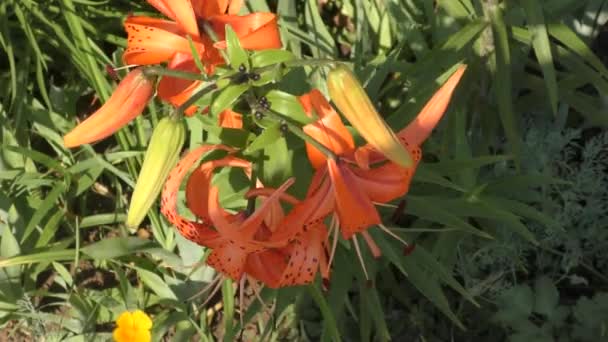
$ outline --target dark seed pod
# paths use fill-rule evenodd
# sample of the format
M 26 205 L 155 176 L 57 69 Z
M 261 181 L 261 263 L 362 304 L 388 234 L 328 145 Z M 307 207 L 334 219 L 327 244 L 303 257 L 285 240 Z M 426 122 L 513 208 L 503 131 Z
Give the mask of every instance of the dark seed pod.
M 279 128 L 282 134 L 286 134 L 289 130 L 289 128 L 286 122 L 282 121 Z
M 256 73 L 250 73 L 249 76 L 250 79 L 254 81 L 256 81 L 260 80 L 261 77 L 260 74 Z
M 258 111 L 257 110 L 254 114 L 254 115 L 257 120 L 261 120 L 264 116 L 264 114 L 262 112 Z
M 246 71 L 246 66 L 244 64 L 240 64 L 238 70 L 238 71 L 242 73 Z

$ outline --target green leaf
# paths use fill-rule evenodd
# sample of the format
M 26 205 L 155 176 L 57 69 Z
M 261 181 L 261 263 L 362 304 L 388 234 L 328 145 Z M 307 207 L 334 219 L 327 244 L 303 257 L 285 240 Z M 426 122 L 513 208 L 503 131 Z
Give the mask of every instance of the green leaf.
M 205 68 L 201 62 L 201 58 L 195 46 L 191 36 L 187 34 L 187 38 L 191 54 L 194 57 L 193 60 L 197 68 L 201 73 L 205 73 Z
M 210 113 L 213 117 L 217 117 L 222 111 L 231 107 L 239 98 L 239 97 L 249 89 L 249 84 L 232 84 L 227 86 L 222 90 L 218 92 L 213 101 L 210 108 Z
M 601 60 L 597 57 L 585 42 L 579 38 L 577 34 L 564 24 L 558 23 L 547 24 L 550 35 L 562 43 L 568 48 L 576 53 L 595 68 L 603 77 L 608 78 L 608 70 Z
M 517 157 L 521 149 L 521 140 L 515 114 L 513 109 L 512 86 L 512 82 L 511 75 L 512 71 L 511 54 L 507 29 L 503 16 L 503 12 L 501 8 L 498 4 L 490 4 L 486 7 L 490 19 L 494 41 L 495 51 L 490 61 L 490 68 L 494 77 L 493 86 L 498 104 L 498 109 L 511 151 Z
M 395 251 L 386 255 L 408 279 L 413 286 L 445 315 L 460 328 L 464 330 L 464 326 L 451 309 L 437 277 L 434 273 L 424 268 L 414 259 L 407 256 L 398 257 Z M 394 250 L 392 244 L 386 240 L 385 236 L 381 234 L 376 234 L 374 239 L 382 251 Z
M 436 206 L 431 202 L 421 197 L 410 195 L 408 198 L 408 211 L 409 213 L 431 221 L 440 223 L 449 227 L 456 228 L 460 230 L 486 238 L 492 239 L 491 235 L 478 229 L 467 222 L 448 211 Z
M 533 310 L 534 301 L 534 295 L 530 287 L 523 285 L 517 285 L 502 293 L 499 298 L 499 308 L 502 308 L 495 316 L 495 318 L 508 323 L 515 323 L 523 319 L 527 321 Z
M 0 245 L 0 258 L 4 259 L 16 256 L 21 253 L 21 249 L 19 244 L 8 225 L 4 225 L 4 229 L 0 233 L 1 233 L 0 238 L 1 238 Z M 4 274 L 0 274 L 0 283 L 2 283 L 3 277 L 7 279 L 9 283 L 16 283 L 20 280 L 21 271 L 20 267 L 17 266 L 13 267 L 8 267 L 0 271 Z
M 459 19 L 468 18 L 472 14 L 474 14 L 473 7 L 470 0 L 462 0 L 458 1 L 448 0 L 438 0 L 437 4 L 441 7 L 451 16 Z
M 337 323 L 334 315 L 325 298 L 316 284 L 311 284 L 306 287 L 309 293 L 312 297 L 316 303 L 320 310 L 323 317 L 324 330 L 328 332 L 329 335 L 332 339 L 335 342 L 341 341 L 340 334 L 337 328 Z
M 227 335 L 231 335 L 234 327 L 235 301 L 235 292 L 233 287 L 234 283 L 231 279 L 226 278 L 222 284 L 222 299 L 224 315 L 224 323 L 224 330 Z
M 73 260 L 75 255 L 75 250 L 71 249 L 62 249 L 52 250 L 57 248 L 53 248 L 48 251 L 43 251 L 37 252 L 30 254 L 24 255 L 20 255 L 8 258 L 0 259 L 0 268 L 9 267 L 17 265 L 30 264 L 42 262 Z
M 265 94 L 265 96 L 270 104 L 272 110 L 288 117 L 302 124 L 307 124 L 313 121 L 305 114 L 304 110 L 297 97 L 291 94 L 278 90 L 272 90 Z
M 250 154 L 259 150 L 267 147 L 275 142 L 283 136 L 280 129 L 281 123 L 276 122 L 267 128 L 258 136 L 251 142 L 243 152 L 245 154 Z
M 374 323 L 378 340 L 385 341 L 390 340 L 390 334 L 380 300 L 377 289 L 374 287 L 368 288 L 366 283 L 360 281 L 360 293 L 362 304 L 361 309 L 371 315 L 371 319 Z M 362 340 L 368 340 L 367 338 Z
M 348 294 L 353 282 L 353 273 L 351 256 L 346 249 L 339 245 L 336 250 L 333 262 L 333 267 L 331 275 L 331 286 L 327 298 L 328 304 L 332 309 L 334 315 L 339 320 L 343 313 L 346 300 L 348 300 Z
M 498 207 L 506 208 L 507 209 L 515 214 L 535 220 L 541 223 L 550 229 L 562 230 L 563 232 L 564 229 L 560 223 L 551 217 L 541 212 L 535 208 L 524 203 L 517 201 L 499 197 L 491 197 L 483 196 L 479 201 L 486 201 L 493 204 Z
M 166 282 L 159 276 L 157 274 L 139 267 L 134 267 L 138 274 L 142 282 L 148 287 L 161 299 L 167 299 L 177 301 L 178 299 L 174 292 L 170 289 Z
M 267 146 L 264 150 L 264 156 L 268 159 L 264 161 L 262 175 L 265 184 L 269 186 L 278 186 L 293 174 L 292 165 L 293 153 L 289 149 L 285 138 L 280 138 L 273 143 Z
M 119 258 L 119 257 L 145 251 L 151 249 L 158 248 L 158 245 L 154 242 L 134 237 L 128 237 L 126 238 L 107 238 L 81 248 L 81 252 L 89 256 L 94 259 L 110 259 Z
M 326 27 L 320 14 L 321 12 L 318 6 L 317 0 L 307 0 L 305 6 L 305 20 L 308 32 L 307 36 L 313 41 L 309 44 L 311 48 L 313 55 L 318 58 L 323 57 L 335 55 L 335 42 L 334 38 Z M 320 48 L 325 46 L 325 49 Z
M 535 282 L 535 293 L 534 312 L 542 314 L 548 317 L 552 316 L 556 309 L 559 301 L 559 293 L 552 280 L 546 276 L 542 276 L 537 278 Z
M 227 50 L 230 66 L 234 70 L 238 70 L 242 64 L 248 71 L 250 69 L 247 52 L 242 48 L 238 37 L 230 25 L 226 24 L 225 27 Z
M 541 3 L 535 0 L 524 0 L 522 1 L 528 22 L 528 28 L 532 36 L 532 44 L 537 58 L 540 63 L 547 89 L 549 101 L 554 115 L 557 115 L 558 92 L 556 76 L 550 43 Z
M 16 146 L 3 145 L 1 149 L 6 150 L 23 155 L 25 157 L 42 164 L 50 170 L 58 171 L 58 172 L 62 173 L 66 170 L 61 164 L 61 163 L 54 158 L 47 155 L 43 153 L 33 150 Z
M 87 216 L 82 218 L 79 225 L 81 229 L 84 228 L 94 227 L 106 225 L 112 225 L 118 223 L 122 223 L 126 218 L 126 214 L 112 213 L 107 213 L 105 214 L 99 214 Z
M 26 240 L 38 225 L 51 209 L 57 209 L 57 211 L 61 211 L 56 205 L 57 199 L 64 193 L 65 189 L 65 185 L 62 183 L 57 183 L 41 204 L 38 207 L 28 223 L 21 238 L 22 243 Z
M 287 50 L 277 49 L 268 49 L 254 52 L 251 56 L 251 61 L 253 68 L 260 68 L 293 60 L 295 57 L 292 52 Z

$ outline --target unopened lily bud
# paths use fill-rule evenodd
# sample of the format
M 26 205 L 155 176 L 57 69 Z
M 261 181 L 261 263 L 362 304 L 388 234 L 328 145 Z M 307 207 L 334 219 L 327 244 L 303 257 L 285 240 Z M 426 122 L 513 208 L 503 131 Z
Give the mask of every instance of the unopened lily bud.
M 400 142 L 395 134 L 376 110 L 364 89 L 353 73 L 346 67 L 339 65 L 330 71 L 327 78 L 327 83 L 331 99 L 343 115 L 349 120 L 352 125 L 370 145 L 383 154 L 390 160 L 404 167 L 409 167 L 413 165 L 413 161 L 410 155 Z
M 168 175 L 177 162 L 186 137 L 186 128 L 182 119 L 170 117 L 166 117 L 160 121 L 155 128 L 145 155 L 143 164 L 131 199 L 126 222 L 127 227 L 134 228 L 138 226 L 143 220 L 160 192 L 165 181 Z
M 110 136 L 124 126 L 141 113 L 154 93 L 155 78 L 145 75 L 142 68 L 138 68 L 131 71 L 120 83 L 109 99 L 105 104 L 89 117 L 64 136 L 64 145 L 69 148 L 97 141 Z

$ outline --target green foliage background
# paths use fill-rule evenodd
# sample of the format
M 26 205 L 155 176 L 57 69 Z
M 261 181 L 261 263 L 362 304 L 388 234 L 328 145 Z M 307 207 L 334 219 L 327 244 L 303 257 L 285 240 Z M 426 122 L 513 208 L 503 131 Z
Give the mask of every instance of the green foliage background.
M 244 340 L 305 340 L 512 341 L 608 341 L 608 229 L 608 135 L 603 128 L 608 124 L 608 48 L 603 26 L 608 18 L 608 1 L 596 0 L 437 0 L 247 1 L 245 11 L 273 11 L 279 15 L 283 43 L 298 58 L 331 58 L 352 61 L 370 96 L 395 130 L 408 124 L 458 61 L 470 66 L 442 123 L 424 148 L 425 157 L 406 200 L 405 213 L 392 227 L 418 246 L 413 254 L 404 257 L 397 243 L 372 230 L 385 256 L 377 261 L 365 255 L 373 281 L 367 282 L 347 245 L 340 246 L 328 291 L 321 284 L 261 293 L 267 304 L 276 299 L 272 316 L 254 299 L 245 314 Z M 126 208 L 152 128 L 170 108 L 157 101 L 131 125 L 100 144 L 67 151 L 60 137 L 109 95 L 115 85 L 105 72 L 106 64 L 120 66 L 120 54 L 126 43 L 121 23 L 129 13 L 150 14 L 155 11 L 143 1 L 109 0 L 4 0 L 0 5 L 0 119 L 2 152 L 0 168 L 0 338 L 84 341 L 109 339 L 113 321 L 123 310 L 139 308 L 154 316 L 154 339 L 232 340 L 241 333 L 232 286 L 224 284 L 221 297 L 210 302 L 221 310 L 215 313 L 199 306 L 207 299 L 196 295 L 213 276 L 213 272 L 199 263 L 205 251 L 177 235 L 154 207 L 138 234 L 127 231 L 123 224 Z M 271 156 L 268 179 L 277 180 L 309 170 L 297 163 L 304 145 L 281 138 L 264 149 Z M 276 86 L 297 96 L 314 87 L 324 90 L 325 67 L 295 68 Z M 227 137 L 208 128 L 208 119 L 199 115 L 188 120 L 188 147 Z M 235 187 L 226 178 L 217 180 L 227 189 Z M 238 206 L 240 202 L 224 199 L 224 205 Z M 382 211 L 389 223 L 392 210 Z

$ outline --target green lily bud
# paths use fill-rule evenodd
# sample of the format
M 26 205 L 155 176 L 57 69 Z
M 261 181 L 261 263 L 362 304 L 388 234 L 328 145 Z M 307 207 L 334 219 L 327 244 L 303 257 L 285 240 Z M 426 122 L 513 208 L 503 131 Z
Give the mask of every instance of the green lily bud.
M 395 134 L 376 110 L 364 89 L 353 73 L 346 67 L 339 65 L 330 71 L 327 77 L 327 83 L 331 99 L 340 111 L 349 121 L 352 125 L 370 145 L 383 154 L 390 160 L 404 167 L 409 167 L 413 165 L 413 161 L 411 156 L 401 143 Z
M 180 152 L 184 143 L 186 134 L 186 129 L 185 124 L 181 118 L 167 117 L 162 119 L 155 128 L 145 155 L 143 164 L 131 199 L 126 222 L 127 227 L 132 228 L 136 228 L 143 220 L 159 194 L 168 175 L 179 159 Z

